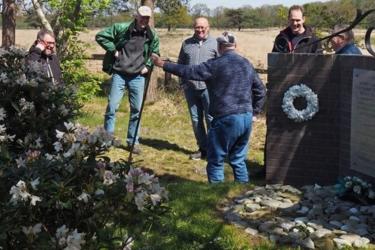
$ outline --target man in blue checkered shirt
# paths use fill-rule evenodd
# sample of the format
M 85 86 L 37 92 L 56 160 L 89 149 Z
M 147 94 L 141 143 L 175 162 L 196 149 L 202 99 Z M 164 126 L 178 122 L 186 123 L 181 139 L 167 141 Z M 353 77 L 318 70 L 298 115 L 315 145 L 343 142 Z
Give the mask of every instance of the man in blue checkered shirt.
M 207 162 L 207 169 L 208 181 L 212 183 L 224 182 L 224 160 L 227 158 L 233 170 L 235 181 L 246 184 L 249 180 L 249 176 L 245 162 L 248 150 L 248 144 L 251 132 L 253 116 L 260 112 L 265 100 L 266 89 L 252 65 L 247 59 L 239 55 L 236 51 L 236 41 L 235 36 L 224 31 L 223 35 L 217 38 L 219 57 L 197 65 L 187 65 L 175 64 L 163 61 L 156 54 L 151 56 L 155 65 L 161 67 L 166 71 L 184 78 L 205 81 L 208 89 L 210 100 L 209 114 L 214 116 L 208 134 Z

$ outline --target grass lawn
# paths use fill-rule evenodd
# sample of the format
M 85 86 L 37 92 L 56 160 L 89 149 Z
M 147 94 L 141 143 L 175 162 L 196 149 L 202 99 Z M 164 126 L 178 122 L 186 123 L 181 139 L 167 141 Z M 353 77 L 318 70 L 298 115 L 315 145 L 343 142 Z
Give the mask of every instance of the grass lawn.
M 188 159 L 188 155 L 197 149 L 185 101 L 181 94 L 177 93 L 173 96 L 162 98 L 158 101 L 145 107 L 142 119 L 141 141 L 142 155 L 134 155 L 133 166 L 141 167 L 159 176 L 163 186 L 168 189 L 170 198 L 169 205 L 170 209 L 161 219 L 159 223 L 154 225 L 143 235 L 135 235 L 135 249 L 281 249 L 257 238 L 251 237 L 242 230 L 230 225 L 224 221 L 219 209 L 226 201 L 239 194 L 252 188 L 254 184 L 262 184 L 263 180 L 251 179 L 251 183 L 246 185 L 234 184 L 230 166 L 226 166 L 226 182 L 218 185 L 208 185 L 206 177 L 206 161 L 193 161 Z M 250 173 L 261 169 L 263 162 L 263 158 L 265 131 L 265 120 L 262 118 L 254 124 L 250 152 L 248 156 Z M 101 126 L 103 122 L 103 116 L 107 102 L 105 97 L 98 97 L 84 104 L 82 114 L 79 119 L 79 123 L 92 127 Z M 117 121 L 115 135 L 125 143 L 129 110 L 126 96 L 117 114 Z M 113 161 L 121 159 L 127 161 L 129 153 L 125 149 L 114 148 L 108 154 Z

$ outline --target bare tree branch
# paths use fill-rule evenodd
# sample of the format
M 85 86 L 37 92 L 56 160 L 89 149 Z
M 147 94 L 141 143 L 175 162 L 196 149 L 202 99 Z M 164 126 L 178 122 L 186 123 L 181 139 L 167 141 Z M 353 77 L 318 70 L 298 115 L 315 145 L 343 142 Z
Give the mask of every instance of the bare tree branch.
M 53 30 L 43 11 L 43 10 L 38 0 L 32 0 L 33 5 L 36 12 L 42 24 L 43 28 L 44 28 L 52 32 L 53 32 Z

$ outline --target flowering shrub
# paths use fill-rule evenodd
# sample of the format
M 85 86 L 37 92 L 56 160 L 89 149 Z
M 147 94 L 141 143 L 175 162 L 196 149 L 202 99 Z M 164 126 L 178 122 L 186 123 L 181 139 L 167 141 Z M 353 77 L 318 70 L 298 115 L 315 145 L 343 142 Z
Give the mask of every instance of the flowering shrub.
M 365 204 L 375 204 L 375 190 L 372 186 L 372 184 L 368 183 L 360 178 L 355 176 L 354 177 L 350 176 L 346 176 L 338 182 L 335 187 L 338 195 L 343 198 L 352 200 Z
M 24 64 L 24 52 L 14 48 L 8 51 L 0 50 L 0 249 L 96 249 L 102 247 L 109 249 L 116 249 L 120 247 L 128 247 L 140 232 L 129 225 L 134 224 L 148 226 L 156 220 L 158 214 L 165 210 L 164 203 L 167 199 L 167 192 L 159 183 L 157 178 L 139 169 L 132 168 L 124 162 L 112 162 L 104 154 L 110 147 L 119 143 L 100 127 L 93 131 L 72 122 L 77 113 L 78 106 L 75 101 L 73 88 L 55 86 L 42 76 L 37 64 L 27 69 Z

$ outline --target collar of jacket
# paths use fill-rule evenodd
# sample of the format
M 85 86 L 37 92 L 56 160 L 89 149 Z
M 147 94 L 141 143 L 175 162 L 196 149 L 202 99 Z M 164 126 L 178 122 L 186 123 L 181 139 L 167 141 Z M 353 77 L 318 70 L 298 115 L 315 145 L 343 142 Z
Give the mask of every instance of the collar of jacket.
M 130 24 L 128 29 L 125 35 L 126 39 L 129 40 L 130 38 L 131 33 L 136 27 L 136 20 L 133 20 Z M 154 36 L 151 29 L 149 25 L 147 25 L 146 28 L 146 35 L 147 37 L 151 42 L 154 38 Z
M 199 39 L 194 33 L 193 37 L 195 42 L 199 42 L 202 41 L 203 42 L 207 41 L 208 37 L 209 39 L 209 34 L 203 39 Z
M 291 27 L 288 27 L 281 31 L 280 32 L 281 35 L 285 35 L 290 38 L 290 37 L 297 36 L 312 36 L 313 32 L 311 27 L 304 25 L 302 26 L 306 29 L 305 30 L 302 34 L 296 34 L 298 35 L 293 34 L 293 33 L 290 28 Z

